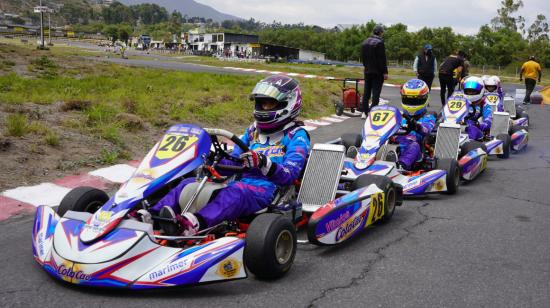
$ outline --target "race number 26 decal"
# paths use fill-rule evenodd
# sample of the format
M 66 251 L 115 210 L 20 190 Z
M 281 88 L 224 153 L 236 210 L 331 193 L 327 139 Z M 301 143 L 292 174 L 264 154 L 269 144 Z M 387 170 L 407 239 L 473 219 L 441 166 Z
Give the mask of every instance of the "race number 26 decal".
M 384 125 L 391 119 L 395 112 L 383 110 L 378 110 L 371 113 L 371 120 L 372 124 L 376 126 L 380 126 Z
M 184 150 L 189 147 L 199 139 L 195 136 L 175 134 L 166 134 L 163 138 L 156 153 L 156 157 L 160 159 L 167 159 L 172 158 Z
M 376 193 L 378 194 L 373 194 L 371 197 L 371 208 L 373 212 L 372 218 L 372 222 L 376 221 L 382 218 L 384 214 L 384 193 Z

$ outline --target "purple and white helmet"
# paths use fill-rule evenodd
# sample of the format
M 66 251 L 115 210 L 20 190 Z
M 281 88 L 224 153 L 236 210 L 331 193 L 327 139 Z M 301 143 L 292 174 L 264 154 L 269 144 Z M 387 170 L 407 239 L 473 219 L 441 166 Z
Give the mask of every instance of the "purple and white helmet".
M 251 94 L 251 100 L 255 101 L 254 117 L 256 121 L 256 127 L 261 131 L 265 133 L 271 133 L 281 129 L 293 120 L 300 114 L 302 106 L 302 97 L 300 87 L 297 81 L 287 76 L 281 75 L 274 75 L 266 78 L 257 83 Z M 264 110 L 261 103 L 266 99 L 272 99 L 278 102 L 276 106 L 270 110 Z

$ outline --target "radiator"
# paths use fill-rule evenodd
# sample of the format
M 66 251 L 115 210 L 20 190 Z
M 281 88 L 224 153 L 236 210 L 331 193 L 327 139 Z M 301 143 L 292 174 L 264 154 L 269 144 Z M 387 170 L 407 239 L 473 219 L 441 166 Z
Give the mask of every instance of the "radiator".
M 345 149 L 343 145 L 323 144 L 315 144 L 312 149 L 308 160 L 298 196 L 298 201 L 302 203 L 303 210 L 307 212 L 312 212 L 334 199 L 342 171 L 345 154 Z
M 514 99 L 510 97 L 505 97 L 503 102 L 504 110 L 504 111 L 509 113 L 511 118 L 515 118 L 517 114 L 516 113 L 516 108 Z
M 491 127 L 490 134 L 494 137 L 498 136 L 500 134 L 508 134 L 509 128 L 510 117 L 509 113 L 505 112 L 495 112 L 493 116 L 492 126 Z
M 452 159 L 457 159 L 458 156 L 459 142 L 461 130 L 461 126 L 459 124 L 451 123 L 441 123 L 439 126 L 436 137 L 436 140 L 434 154 L 436 158 L 441 159 L 447 158 Z

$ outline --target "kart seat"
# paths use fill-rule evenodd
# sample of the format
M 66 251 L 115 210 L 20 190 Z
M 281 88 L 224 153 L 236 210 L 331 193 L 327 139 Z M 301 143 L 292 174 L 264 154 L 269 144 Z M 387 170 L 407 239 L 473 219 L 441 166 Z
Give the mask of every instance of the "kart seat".
M 205 205 L 214 198 L 221 189 L 226 187 L 228 185 L 218 183 L 210 182 L 206 182 L 202 190 L 189 209 L 189 212 L 195 213 L 201 209 Z M 189 184 L 185 186 L 180 195 L 179 204 L 182 211 L 191 199 L 194 193 L 197 189 L 200 183 L 196 182 Z

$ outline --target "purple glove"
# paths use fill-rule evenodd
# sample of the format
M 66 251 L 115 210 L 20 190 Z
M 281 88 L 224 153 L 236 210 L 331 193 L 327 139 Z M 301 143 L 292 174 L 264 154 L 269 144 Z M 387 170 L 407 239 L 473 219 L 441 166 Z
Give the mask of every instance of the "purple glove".
M 490 125 L 484 122 L 483 122 L 479 124 L 479 127 L 481 131 L 486 131 L 490 129 Z

